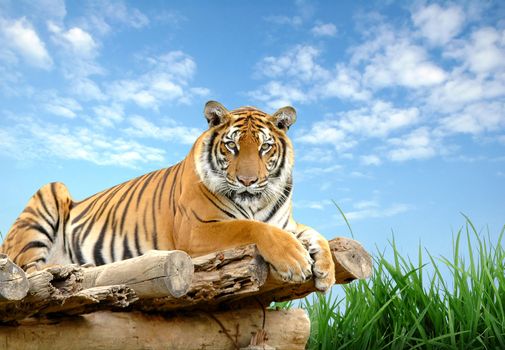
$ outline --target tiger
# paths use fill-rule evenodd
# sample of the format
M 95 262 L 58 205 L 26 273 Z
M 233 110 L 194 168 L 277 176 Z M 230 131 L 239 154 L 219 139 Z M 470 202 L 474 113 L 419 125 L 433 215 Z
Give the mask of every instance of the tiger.
M 313 277 L 316 289 L 325 292 L 335 283 L 335 269 L 328 241 L 313 228 L 296 222 L 292 214 L 294 149 L 286 132 L 296 120 L 296 110 L 290 106 L 281 108 L 271 115 L 257 108 L 248 106 L 229 111 L 220 102 L 210 101 L 205 104 L 204 114 L 209 126 L 196 140 L 186 157 L 180 162 L 170 167 L 148 173 L 93 195 L 81 201 L 74 201 L 64 183 L 54 182 L 43 186 L 32 196 L 27 205 L 11 227 L 0 250 L 28 272 L 52 265 L 72 264 L 97 266 L 141 255 L 149 250 L 183 250 L 193 257 L 248 244 L 256 244 L 259 253 L 284 281 L 303 282 Z

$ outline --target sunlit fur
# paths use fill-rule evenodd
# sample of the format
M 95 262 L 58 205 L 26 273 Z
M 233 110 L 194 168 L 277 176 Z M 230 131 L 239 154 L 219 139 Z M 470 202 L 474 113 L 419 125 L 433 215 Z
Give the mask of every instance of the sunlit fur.
M 296 118 L 294 108 L 287 107 L 269 115 L 255 108 L 245 107 L 229 112 L 219 103 L 211 101 L 206 105 L 205 114 L 210 126 L 196 141 L 189 153 L 180 163 L 135 178 L 79 201 L 73 201 L 64 183 L 53 183 L 43 186 L 30 200 L 9 231 L 0 250 L 7 254 L 19 265 L 28 270 L 48 265 L 70 263 L 99 265 L 140 255 L 151 249 L 182 250 L 193 256 L 246 244 L 255 243 L 263 256 L 283 278 L 301 281 L 315 274 L 317 288 L 327 290 L 334 280 L 334 268 L 328 244 L 317 232 L 294 221 L 291 211 L 293 151 L 286 131 Z M 313 257 L 316 261 L 311 272 Z M 301 242 L 307 246 L 312 258 Z

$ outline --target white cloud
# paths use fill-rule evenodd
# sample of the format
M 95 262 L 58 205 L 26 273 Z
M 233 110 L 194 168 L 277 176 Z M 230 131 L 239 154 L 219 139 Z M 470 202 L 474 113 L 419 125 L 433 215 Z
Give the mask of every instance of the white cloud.
M 465 15 L 463 11 L 459 6 L 453 5 L 443 8 L 437 4 L 432 4 L 425 7 L 418 8 L 412 15 L 412 20 L 416 27 L 418 27 L 422 35 L 431 43 L 435 45 L 443 45 L 447 43 L 461 32 L 465 19 Z
M 391 217 L 408 211 L 412 208 L 408 205 L 403 203 L 396 203 L 382 209 L 377 202 L 373 201 L 368 201 L 366 202 L 358 202 L 358 206 L 354 206 L 356 210 L 345 212 L 345 215 L 348 220 L 354 220 L 354 221 L 373 218 L 378 218 Z
M 444 84 L 435 87 L 427 91 L 426 103 L 435 111 L 446 113 L 460 111 L 462 108 L 470 103 L 497 98 L 505 95 L 505 74 L 496 74 L 490 78 L 481 77 L 473 77 L 469 74 L 459 69 L 453 71 L 448 79 Z
M 302 147 L 297 153 L 296 160 L 299 161 L 313 162 L 326 163 L 330 162 L 334 160 L 335 153 L 333 149 L 327 148 L 310 148 Z
M 249 93 L 251 97 L 267 104 L 268 108 L 275 110 L 281 107 L 298 103 L 305 103 L 311 98 L 302 90 L 296 87 L 276 81 L 270 81 L 270 82 L 258 89 Z
M 318 49 L 308 45 L 299 45 L 280 56 L 268 56 L 262 59 L 256 67 L 258 74 L 269 78 L 289 77 L 293 77 L 304 82 L 309 82 L 314 80 L 318 80 L 327 76 L 328 72 L 315 62 L 320 53 Z
M 45 109 L 51 114 L 67 118 L 75 118 L 77 114 L 75 113 L 82 110 L 82 106 L 74 99 L 70 98 L 65 98 L 57 96 L 50 96 L 45 104 Z
M 429 129 L 425 127 L 421 127 L 400 138 L 393 138 L 388 141 L 392 148 L 388 153 L 388 157 L 393 161 L 397 161 L 399 162 L 414 159 L 423 159 L 430 158 L 436 155 L 438 143 L 435 137 L 430 133 Z
M 152 163 L 162 163 L 165 159 L 165 151 L 156 148 L 143 145 L 137 142 L 119 137 L 115 138 L 96 131 L 81 127 L 71 128 L 46 122 L 41 123 L 28 117 L 20 121 L 14 128 L 0 130 L 0 135 L 9 135 L 7 141 L 0 142 L 0 151 L 10 157 L 21 159 L 36 159 L 55 158 L 88 161 L 100 165 L 110 165 L 136 168 L 139 164 Z
M 21 19 L 11 21 L 0 18 L 0 36 L 3 40 L 3 45 L 22 57 L 26 63 L 37 68 L 48 69 L 52 67 L 53 63 L 52 59 L 47 51 L 44 43 L 40 38 L 30 22 L 25 17 L 19 18 Z
M 344 151 L 354 147 L 358 144 L 360 138 L 378 137 L 382 138 L 392 133 L 402 129 L 416 124 L 419 120 L 419 110 L 415 108 L 399 109 L 384 101 L 376 101 L 369 106 L 358 109 L 340 113 L 334 118 L 323 121 L 315 122 L 310 129 L 302 132 L 295 138 L 297 142 L 312 144 L 316 145 L 329 144 L 333 145 L 337 151 Z
M 455 58 L 463 61 L 470 71 L 477 74 L 492 74 L 499 71 L 503 72 L 505 69 L 505 30 L 499 31 L 497 29 L 489 27 L 485 27 L 474 30 L 468 40 L 461 40 L 454 43 L 445 51 L 445 55 L 451 58 Z
M 413 107 L 402 109 L 394 107 L 391 103 L 379 100 L 376 100 L 369 106 L 359 109 L 347 111 L 341 114 L 343 117 L 335 124 L 341 129 L 348 133 L 359 134 L 380 137 L 389 135 L 391 132 L 416 124 L 419 120 L 420 114 L 418 109 Z
M 288 25 L 289 26 L 298 27 L 302 25 L 303 21 L 302 17 L 298 16 L 293 16 L 291 17 L 283 15 L 271 15 L 263 18 L 266 22 L 272 23 L 277 25 L 284 26 Z
M 67 13 L 65 4 L 65 0 L 40 0 L 36 1 L 26 1 L 25 3 L 33 8 L 34 13 L 41 17 L 51 19 L 59 22 L 63 20 Z
M 373 165 L 377 166 L 381 164 L 382 164 L 382 162 L 379 156 L 375 155 L 364 155 L 359 158 L 361 158 L 361 162 L 365 165 Z
M 326 36 L 333 37 L 337 34 L 337 30 L 336 26 L 332 23 L 322 23 L 315 25 L 311 30 L 312 34 L 316 36 Z
M 301 133 L 294 139 L 298 142 L 314 145 L 318 145 L 331 144 L 338 151 L 344 151 L 353 147 L 358 143 L 354 140 L 349 138 L 346 132 L 341 129 L 333 121 L 320 121 L 314 123 L 309 130 Z
M 314 92 L 323 98 L 337 97 L 343 100 L 351 99 L 352 100 L 365 101 L 371 98 L 371 93 L 362 86 L 361 81 L 361 76 L 359 72 L 342 64 L 337 64 L 334 71 L 328 72 L 328 79 L 327 79 L 315 84 Z
M 130 79 L 124 79 L 112 82 L 108 84 L 108 95 L 113 99 L 122 102 L 131 101 L 144 108 L 152 108 L 156 109 L 162 102 L 167 101 L 187 104 L 191 102 L 193 96 L 200 96 L 208 94 L 209 90 L 205 88 L 188 86 L 196 71 L 196 64 L 190 56 L 180 51 L 173 51 L 159 56 L 145 58 L 144 61 L 148 67 L 147 71 L 134 80 Z
M 295 200 L 293 203 L 294 208 L 297 209 L 308 209 L 323 210 L 327 207 L 333 205 L 332 201 L 327 200 L 317 201 L 299 200 Z
M 375 53 L 369 58 L 369 62 L 365 68 L 364 73 L 364 80 L 368 83 L 376 87 L 381 88 L 391 86 L 404 86 L 410 88 L 417 88 L 439 84 L 443 82 L 446 78 L 446 74 L 444 70 L 429 60 L 425 49 L 419 46 L 412 44 L 405 40 L 400 40 L 393 43 L 385 45 L 380 51 Z
M 48 28 L 53 34 L 53 38 L 55 42 L 65 47 L 75 55 L 88 58 L 94 57 L 97 53 L 98 46 L 91 34 L 78 27 L 73 27 L 65 31 L 58 25 L 52 22 L 48 22 Z
M 462 133 L 477 134 L 488 131 L 488 132 L 497 131 L 505 128 L 505 102 L 493 101 L 495 102 L 482 102 L 469 105 L 460 112 L 452 114 L 441 119 L 440 123 L 442 128 L 445 132 L 450 134 L 455 133 Z
M 93 107 L 93 109 L 96 118 L 93 118 L 93 123 L 97 122 L 101 125 L 107 127 L 113 127 L 124 120 L 124 111 L 122 106 L 118 104 L 113 104 L 111 105 L 100 105 Z
M 193 144 L 197 138 L 203 131 L 199 129 L 178 125 L 171 121 L 172 125 L 164 126 L 158 126 L 141 116 L 134 116 L 128 119 L 131 126 L 125 129 L 126 134 L 134 137 L 160 139 L 158 140 L 179 142 L 185 144 Z
M 298 45 L 279 56 L 269 56 L 262 59 L 256 66 L 256 76 L 271 79 L 267 83 L 249 93 L 251 97 L 264 103 L 273 108 L 294 103 L 306 103 L 316 101 L 320 99 L 337 97 L 343 99 L 365 100 L 370 96 L 360 83 L 361 78 L 358 72 L 338 63 L 334 69 L 326 69 L 317 62 L 321 51 L 311 45 Z
M 147 26 L 150 22 L 149 18 L 146 15 L 136 8 L 128 6 L 122 1 L 100 1 L 96 2 L 88 3 L 88 15 L 83 20 L 83 24 L 88 30 L 97 32 L 102 35 L 107 34 L 113 30 L 121 26 L 125 26 L 139 29 Z
M 101 101 L 106 99 L 106 97 L 99 86 L 93 81 L 90 79 L 85 77 L 81 77 L 75 79 L 71 82 L 72 88 L 70 92 L 74 94 L 83 100 L 96 100 Z

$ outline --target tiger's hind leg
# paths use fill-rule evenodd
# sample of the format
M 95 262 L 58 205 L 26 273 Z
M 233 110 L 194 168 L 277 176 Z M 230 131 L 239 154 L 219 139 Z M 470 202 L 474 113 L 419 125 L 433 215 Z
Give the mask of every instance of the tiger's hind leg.
M 65 230 L 65 225 L 68 219 L 72 202 L 70 195 L 65 185 L 61 183 L 50 183 L 39 189 L 31 198 L 23 211 L 16 220 L 8 233 L 0 250 L 7 255 L 19 266 L 28 271 L 36 270 L 43 266 L 47 263 L 49 255 L 53 253 L 52 250 L 59 249 L 64 253 Z

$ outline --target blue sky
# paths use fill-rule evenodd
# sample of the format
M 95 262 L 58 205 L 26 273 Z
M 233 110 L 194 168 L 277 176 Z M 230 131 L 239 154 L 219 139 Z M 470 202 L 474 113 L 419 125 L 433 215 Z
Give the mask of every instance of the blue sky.
M 294 212 L 299 221 L 313 226 L 329 238 L 349 234 L 332 201 L 338 203 L 347 215 L 356 236 L 371 251 L 385 246 L 393 231 L 401 250 L 413 255 L 419 241 L 435 255 L 450 254 L 451 234 L 464 223 L 460 211 L 470 216 L 479 229 L 488 227 L 495 238 L 505 221 L 505 4 L 500 1 L 431 2 L 333 1 L 322 2 L 286 1 L 179 1 L 109 2 L 5 1 L 0 1 L 0 186 L 0 231 L 5 233 L 33 193 L 46 182 L 59 181 L 65 182 L 76 200 L 138 175 L 175 163 L 184 157 L 197 135 L 207 126 L 201 111 L 206 100 L 218 100 L 230 109 L 251 104 L 270 112 L 290 103 L 298 110 L 298 121 L 289 131 L 296 148 Z

